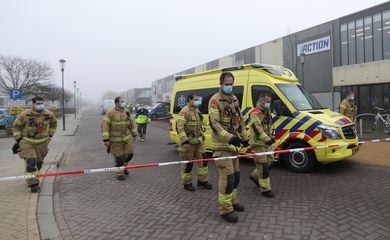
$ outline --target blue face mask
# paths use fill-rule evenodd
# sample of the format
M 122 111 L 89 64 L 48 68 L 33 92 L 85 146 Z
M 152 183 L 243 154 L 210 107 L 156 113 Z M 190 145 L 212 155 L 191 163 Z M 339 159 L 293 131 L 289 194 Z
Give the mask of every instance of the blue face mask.
M 231 85 L 223 85 L 222 89 L 224 93 L 229 94 L 231 94 L 233 89 L 233 86 Z
M 45 108 L 46 107 L 42 104 L 38 104 L 40 105 L 36 105 L 35 108 L 36 111 L 43 111 Z
M 270 108 L 270 103 L 268 102 L 264 104 L 263 108 L 267 110 L 271 109 Z
M 121 102 L 119 106 L 121 109 L 125 109 L 126 107 L 126 103 L 125 102 Z
M 198 108 L 202 105 L 202 98 L 197 99 L 199 100 L 194 101 L 194 106 Z

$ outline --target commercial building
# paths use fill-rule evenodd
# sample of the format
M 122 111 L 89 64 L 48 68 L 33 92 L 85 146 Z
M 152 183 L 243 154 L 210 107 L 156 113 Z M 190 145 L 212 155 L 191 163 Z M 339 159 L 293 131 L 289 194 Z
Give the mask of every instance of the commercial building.
M 151 88 L 134 88 L 121 93 L 121 95 L 128 99 L 129 103 L 132 104 L 139 104 L 150 105 L 151 103 Z
M 160 101 L 169 101 L 174 82 L 175 74 L 186 74 L 256 62 L 284 66 L 293 70 L 305 88 L 317 98 L 323 106 L 337 111 L 340 101 L 346 96 L 347 92 L 352 90 L 357 93 L 356 100 L 360 113 L 375 112 L 374 106 L 390 108 L 390 1 L 298 32 L 297 32 L 214 60 L 172 75 L 153 82 L 152 87 L 152 103 Z

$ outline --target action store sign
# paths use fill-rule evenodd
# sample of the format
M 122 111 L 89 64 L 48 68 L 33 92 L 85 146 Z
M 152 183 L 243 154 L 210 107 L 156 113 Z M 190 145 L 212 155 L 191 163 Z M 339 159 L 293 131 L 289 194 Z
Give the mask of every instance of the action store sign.
M 331 40 L 330 36 L 326 36 L 326 37 L 321 38 L 303 43 L 297 45 L 297 56 L 300 56 L 303 52 L 303 54 L 308 55 L 320 52 L 326 51 L 331 49 Z

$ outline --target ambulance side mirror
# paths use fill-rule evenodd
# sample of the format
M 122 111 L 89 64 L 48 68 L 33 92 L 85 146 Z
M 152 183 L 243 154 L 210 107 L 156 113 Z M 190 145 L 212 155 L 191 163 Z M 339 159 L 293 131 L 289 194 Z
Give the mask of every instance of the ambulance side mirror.
M 277 116 L 290 116 L 291 114 L 290 112 L 284 103 L 280 100 L 275 100 L 273 103 L 273 109 L 276 113 Z

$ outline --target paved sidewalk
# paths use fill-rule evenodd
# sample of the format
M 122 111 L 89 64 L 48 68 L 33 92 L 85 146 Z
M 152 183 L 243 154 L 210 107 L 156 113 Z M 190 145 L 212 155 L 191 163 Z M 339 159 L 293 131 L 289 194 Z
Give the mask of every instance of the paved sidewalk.
M 1 194 L 0 201 L 0 233 L 1 239 L 27 239 L 31 240 L 40 239 L 40 235 L 37 220 L 37 212 L 38 194 L 31 194 L 24 180 L 0 182 L 0 190 Z M 71 140 L 69 136 L 76 131 L 80 120 L 74 119 L 73 115 L 67 115 L 66 122 L 67 130 L 62 132 L 62 119 L 58 119 L 58 128 L 57 132 L 49 146 L 49 153 L 45 160 L 45 163 L 41 171 L 46 171 L 52 166 L 57 165 L 52 161 L 58 159 L 59 153 L 63 153 Z M 20 175 L 24 175 L 24 161 L 20 159 L 17 155 L 13 155 L 11 149 L 14 141 L 11 136 L 6 138 L 0 138 L 0 177 Z
M 363 144 L 359 147 L 359 151 L 353 156 L 347 158 L 347 161 L 355 162 L 363 164 L 370 164 L 379 165 L 390 166 L 390 158 L 388 157 L 390 154 L 390 142 L 379 142 L 377 143 L 369 143 Z

